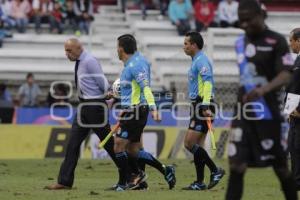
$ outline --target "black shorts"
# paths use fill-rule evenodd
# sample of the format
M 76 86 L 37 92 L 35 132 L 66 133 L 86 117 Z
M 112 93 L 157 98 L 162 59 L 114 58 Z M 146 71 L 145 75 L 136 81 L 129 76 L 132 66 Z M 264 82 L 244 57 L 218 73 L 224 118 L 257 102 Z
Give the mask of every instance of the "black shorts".
M 118 137 L 129 140 L 131 142 L 140 142 L 141 136 L 146 125 L 149 112 L 149 107 L 144 105 L 140 105 L 135 107 L 128 110 L 127 110 L 123 113 L 122 118 L 120 121 L 120 125 L 121 129 L 119 131 L 116 135 Z
M 260 120 L 256 121 L 236 120 L 232 123 L 232 128 L 229 136 L 228 153 L 229 158 L 231 162 L 239 164 L 242 163 L 247 163 L 249 167 L 265 167 L 270 166 L 287 167 L 287 153 L 286 149 L 282 144 L 282 127 L 281 129 L 282 122 L 279 120 Z
M 202 111 L 200 104 L 201 106 L 202 101 L 191 102 L 190 115 L 190 120 L 188 129 L 193 130 L 197 132 L 204 133 L 206 134 L 208 132 L 207 119 L 202 115 L 203 109 Z M 209 108 L 212 112 L 213 113 L 215 113 L 215 108 L 212 104 Z M 213 123 L 213 120 L 212 121 Z

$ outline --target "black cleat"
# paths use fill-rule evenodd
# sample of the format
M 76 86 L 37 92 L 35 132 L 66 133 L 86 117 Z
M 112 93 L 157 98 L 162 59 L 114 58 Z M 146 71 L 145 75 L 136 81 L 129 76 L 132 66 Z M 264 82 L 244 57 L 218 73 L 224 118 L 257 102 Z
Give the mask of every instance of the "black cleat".
M 210 182 L 208 186 L 208 189 L 210 189 L 217 185 L 222 178 L 225 174 L 225 170 L 221 168 L 218 168 L 217 172 L 211 173 L 210 180 Z
M 138 185 L 139 186 L 133 189 L 134 190 L 148 190 L 148 185 L 146 181 L 142 182 Z
M 176 183 L 175 170 L 174 166 L 170 165 L 168 166 L 166 166 L 165 169 L 165 179 L 167 182 L 169 186 L 169 189 L 173 189 Z
M 202 190 L 206 190 L 207 188 L 207 187 L 204 183 L 200 183 L 196 181 L 195 182 L 186 187 L 182 188 L 182 190 L 200 190 L 198 191 Z
M 128 184 L 128 188 L 132 190 L 140 186 L 139 185 L 139 184 L 146 181 L 147 177 L 148 178 L 145 172 L 144 171 L 140 171 L 139 174 L 133 176 L 131 179 L 130 183 Z

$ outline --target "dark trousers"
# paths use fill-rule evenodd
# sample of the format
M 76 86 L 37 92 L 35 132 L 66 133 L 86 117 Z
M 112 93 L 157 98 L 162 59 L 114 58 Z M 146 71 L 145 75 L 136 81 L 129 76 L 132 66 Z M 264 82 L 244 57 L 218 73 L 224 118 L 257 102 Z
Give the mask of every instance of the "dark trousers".
M 80 145 L 88 135 L 91 128 L 102 141 L 110 131 L 110 126 L 108 120 L 108 110 L 107 105 L 103 102 L 104 107 L 92 105 L 87 106 L 83 106 L 80 111 L 77 112 L 72 125 L 71 134 L 69 142 L 67 148 L 65 158 L 61 166 L 58 178 L 58 183 L 67 186 L 72 187 L 74 179 L 74 173 L 80 153 Z M 115 161 L 115 156 L 113 148 L 114 144 L 113 137 L 111 137 L 104 147 L 112 159 Z M 94 126 L 96 124 L 100 124 L 104 122 L 104 119 L 108 121 L 103 125 Z M 83 127 L 88 124 L 93 125 L 93 128 L 87 127 Z M 77 122 L 81 121 L 85 125 L 81 125 Z
M 288 146 L 291 157 L 291 166 L 293 175 L 297 185 L 297 189 L 300 190 L 300 119 L 298 118 L 291 117 L 290 122 L 290 128 L 288 138 Z
M 203 25 L 205 24 L 200 21 L 196 20 L 195 20 L 196 30 L 197 32 L 206 31 L 206 28 L 208 28 Z M 217 27 L 217 24 L 215 22 L 211 22 L 208 26 L 209 27 Z
M 229 27 L 233 27 L 238 28 L 239 26 L 239 25 L 238 21 L 234 22 L 230 24 L 229 22 L 221 20 L 220 23 L 220 27 L 225 28 Z
M 180 20 L 180 24 L 175 26 L 177 26 L 177 31 L 179 36 L 183 36 L 188 32 L 191 30 L 190 23 L 189 24 L 189 19 L 180 19 L 179 22 Z

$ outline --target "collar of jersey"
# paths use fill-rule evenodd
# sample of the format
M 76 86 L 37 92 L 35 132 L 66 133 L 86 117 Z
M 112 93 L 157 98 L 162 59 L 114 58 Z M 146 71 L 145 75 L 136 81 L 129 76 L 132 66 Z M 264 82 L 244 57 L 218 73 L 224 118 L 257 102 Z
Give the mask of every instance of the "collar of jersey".
M 194 57 L 192 59 L 193 61 L 197 59 L 197 58 L 203 54 L 202 51 L 198 51 Z
M 126 67 L 136 58 L 141 54 L 138 52 L 136 52 L 126 61 L 125 66 Z

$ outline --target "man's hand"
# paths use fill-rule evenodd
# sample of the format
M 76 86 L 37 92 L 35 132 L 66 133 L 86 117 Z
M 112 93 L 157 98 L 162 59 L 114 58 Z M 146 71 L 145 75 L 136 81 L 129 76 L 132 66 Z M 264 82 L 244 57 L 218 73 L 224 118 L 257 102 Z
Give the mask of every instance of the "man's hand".
M 83 14 L 84 19 L 89 19 L 89 15 L 85 12 Z
M 244 103 L 249 102 L 255 101 L 256 100 L 261 97 L 265 95 L 266 91 L 267 90 L 263 87 L 258 87 L 254 89 L 247 94 L 246 93 L 243 97 L 243 101 Z
M 105 97 L 106 100 L 110 99 L 114 97 L 114 95 L 113 91 L 108 91 Z
M 161 121 L 161 117 L 159 112 L 157 110 L 153 110 L 152 112 L 151 110 L 152 117 L 156 122 L 160 122 Z

